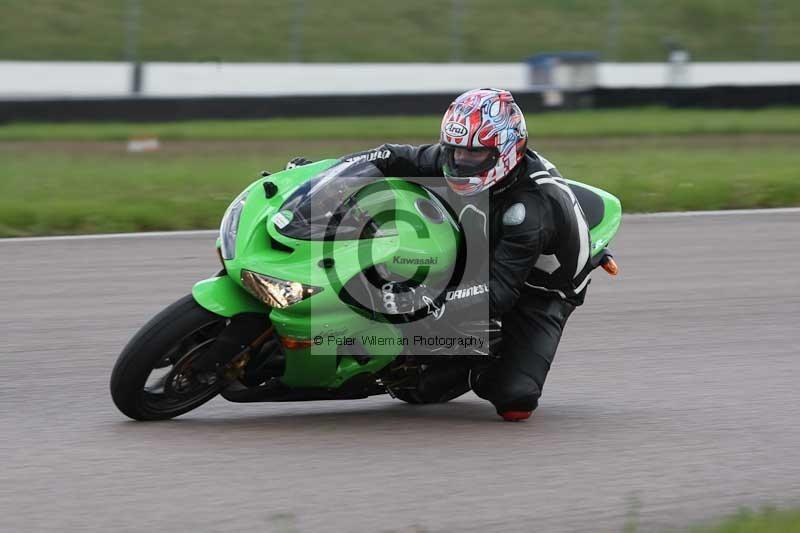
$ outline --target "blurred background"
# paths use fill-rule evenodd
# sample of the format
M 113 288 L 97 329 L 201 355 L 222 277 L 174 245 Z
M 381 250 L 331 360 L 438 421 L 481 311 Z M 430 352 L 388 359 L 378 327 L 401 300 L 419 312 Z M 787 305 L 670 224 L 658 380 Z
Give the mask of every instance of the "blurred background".
M 108 380 L 115 355 L 141 324 L 218 267 L 212 234 L 0 240 L 0 336 L 0 458 L 0 531 L 235 530 L 282 531 L 671 531 L 735 512 L 739 506 L 782 506 L 795 511 L 742 512 L 720 525 L 690 531 L 800 531 L 800 405 L 797 400 L 800 299 L 797 232 L 800 209 L 626 218 L 612 246 L 622 269 L 618 279 L 595 274 L 587 304 L 571 319 L 541 407 L 531 423 L 500 426 L 490 405 L 471 396 L 448 405 L 417 409 L 387 397 L 355 402 L 235 405 L 217 401 L 172 424 L 128 424 L 109 401 Z M 564 176 L 609 190 L 629 213 L 800 206 L 800 1 L 790 0 L 0 0 L 0 238 L 214 228 L 231 200 L 263 170 L 279 171 L 291 157 L 332 158 L 386 143 L 436 143 L 445 106 L 462 91 L 487 85 L 512 89 L 526 115 L 532 147 L 557 165 Z
M 613 61 L 662 61 L 670 42 L 685 45 L 699 61 L 796 60 L 800 49 L 796 29 L 800 6 L 791 0 L 537 0 L 498 0 L 488 5 L 474 0 L 407 0 L 399 3 L 376 0 L 231 0 L 223 2 L 211 0 L 161 2 L 154 0 L 4 0 L 1 27 L 3 38 L 1 52 L 4 59 L 77 61 L 122 61 L 137 57 L 143 61 L 322 62 L 514 62 L 544 50 L 593 50 Z
M 262 169 L 277 170 L 292 156 L 333 157 L 386 142 L 436 142 L 440 115 L 454 95 L 477 86 L 497 86 L 513 90 L 527 115 L 533 146 L 555 162 L 567 176 L 604 187 L 620 197 L 627 212 L 783 206 L 800 204 L 800 157 L 794 149 L 800 137 L 800 39 L 796 32 L 800 3 L 790 0 L 498 0 L 488 5 L 476 0 L 337 1 L 303 0 L 156 1 L 152 0 L 4 0 L 0 5 L 0 235 L 9 236 L 213 227 L 230 199 Z

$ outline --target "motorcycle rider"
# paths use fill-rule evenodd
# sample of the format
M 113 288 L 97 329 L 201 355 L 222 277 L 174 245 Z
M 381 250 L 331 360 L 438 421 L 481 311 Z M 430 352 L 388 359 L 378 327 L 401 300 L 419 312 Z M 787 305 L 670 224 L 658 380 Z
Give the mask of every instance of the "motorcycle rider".
M 443 177 L 452 192 L 451 199 L 468 243 L 483 240 L 488 262 L 488 291 L 479 289 L 485 285 L 467 277 L 466 281 L 479 290 L 450 291 L 441 310 L 448 310 L 483 304 L 488 307 L 489 317 L 501 322 L 502 338 L 500 356 L 494 363 L 478 372 L 469 372 L 469 385 L 478 396 L 491 402 L 501 417 L 509 421 L 525 420 L 535 410 L 567 320 L 574 309 L 583 303 L 591 272 L 589 227 L 578 201 L 553 164 L 528 147 L 528 134 L 523 114 L 509 91 L 497 89 L 478 89 L 465 92 L 450 104 L 441 123 L 439 143 L 418 146 L 387 144 L 342 159 L 351 161 L 363 159 L 378 167 L 386 175 L 412 178 L 428 176 Z M 429 297 L 423 287 L 407 293 L 412 298 L 406 302 L 409 310 L 425 306 L 419 299 Z M 289 165 L 303 164 L 308 161 L 298 158 Z

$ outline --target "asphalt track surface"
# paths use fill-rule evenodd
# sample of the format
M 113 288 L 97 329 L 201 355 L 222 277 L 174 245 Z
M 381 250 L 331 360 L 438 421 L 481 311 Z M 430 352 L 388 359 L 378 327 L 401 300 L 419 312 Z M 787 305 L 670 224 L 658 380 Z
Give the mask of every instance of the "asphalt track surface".
M 410 406 L 384 396 L 361 401 L 237 405 L 219 399 L 175 421 L 145 424 L 128 421 L 112 406 L 107 381 L 117 353 L 139 326 L 164 306 L 187 292 L 194 281 L 216 270 L 212 238 L 204 234 L 94 239 L 0 241 L 0 531 L 534 531 L 620 531 L 627 521 L 638 520 L 644 530 L 680 527 L 735 511 L 740 506 L 800 504 L 800 211 L 749 214 L 627 218 L 614 247 L 623 273 L 616 281 L 597 271 L 586 305 L 573 314 L 537 414 L 525 424 L 499 422 L 490 406 L 471 394 L 443 406 Z

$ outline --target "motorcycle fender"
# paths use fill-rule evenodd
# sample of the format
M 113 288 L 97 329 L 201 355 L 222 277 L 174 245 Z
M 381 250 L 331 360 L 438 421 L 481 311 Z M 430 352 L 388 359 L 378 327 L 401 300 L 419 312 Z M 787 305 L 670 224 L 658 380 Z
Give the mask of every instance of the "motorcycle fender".
M 224 317 L 231 317 L 243 313 L 251 312 L 269 314 L 270 308 L 253 297 L 226 275 L 222 276 L 206 279 L 195 284 L 192 290 L 192 294 L 196 302 L 201 306 L 211 312 Z

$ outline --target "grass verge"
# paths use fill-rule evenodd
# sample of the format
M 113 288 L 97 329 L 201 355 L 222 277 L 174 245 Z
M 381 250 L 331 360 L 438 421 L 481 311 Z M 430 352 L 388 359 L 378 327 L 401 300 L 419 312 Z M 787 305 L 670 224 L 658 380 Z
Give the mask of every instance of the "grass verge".
M 689 533 L 800 533 L 800 510 L 777 510 L 768 508 L 758 512 L 744 510 L 733 516 L 715 525 L 707 526 L 700 526 L 689 529 Z
M 199 146 L 197 152 L 128 154 L 119 146 L 116 152 L 74 151 L 0 150 L 0 235 L 5 236 L 214 228 L 230 200 L 263 169 L 279 169 L 292 155 L 303 154 L 315 159 L 336 156 L 370 146 L 368 140 L 317 144 L 309 153 L 307 143 L 281 143 L 279 148 L 263 152 L 252 149 L 237 151 L 226 145 L 225 150 L 210 150 L 207 144 Z M 800 152 L 789 146 L 749 146 L 705 145 L 663 146 L 658 142 L 643 143 L 631 141 L 611 148 L 577 144 L 542 151 L 557 164 L 565 176 L 599 186 L 621 198 L 625 212 L 771 207 L 800 205 Z
M 0 141 L 121 141 L 137 136 L 155 136 L 165 140 L 356 140 L 378 142 L 390 139 L 436 138 L 441 116 L 414 117 L 312 118 L 227 121 L 194 121 L 163 123 L 78 123 L 56 124 L 20 123 L 0 125 Z M 761 110 L 677 110 L 654 107 L 619 110 L 588 110 L 573 112 L 552 112 L 529 116 L 529 129 L 533 138 L 650 137 L 664 135 L 800 134 L 800 108 L 773 108 Z

